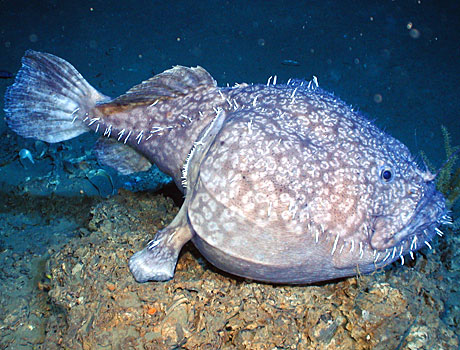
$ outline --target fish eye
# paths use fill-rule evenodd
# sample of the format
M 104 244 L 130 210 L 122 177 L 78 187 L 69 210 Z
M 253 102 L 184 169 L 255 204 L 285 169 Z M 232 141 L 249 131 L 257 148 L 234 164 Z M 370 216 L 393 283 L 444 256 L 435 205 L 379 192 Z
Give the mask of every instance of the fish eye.
M 380 179 L 384 182 L 388 183 L 392 181 L 394 177 L 394 173 L 392 168 L 388 166 L 382 166 L 380 170 Z

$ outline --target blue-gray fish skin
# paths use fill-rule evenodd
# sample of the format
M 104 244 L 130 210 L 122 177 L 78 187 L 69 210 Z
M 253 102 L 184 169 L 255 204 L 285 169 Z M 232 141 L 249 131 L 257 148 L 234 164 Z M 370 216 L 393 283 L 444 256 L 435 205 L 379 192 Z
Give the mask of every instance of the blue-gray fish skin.
M 5 100 L 6 122 L 19 134 L 52 142 L 62 141 L 91 130 L 102 135 L 96 150 L 99 159 L 124 173 L 146 170 L 154 163 L 171 176 L 185 194 L 184 204 L 171 224 L 156 234 L 147 247 L 130 258 L 129 266 L 137 282 L 168 280 L 173 277 L 178 255 L 183 245 L 190 239 L 212 264 L 230 273 L 258 280 L 279 283 L 308 283 L 339 278 L 369 272 L 415 252 L 423 246 L 429 246 L 440 225 L 447 221 L 444 197 L 435 188 L 432 174 L 418 168 L 406 146 L 377 128 L 373 123 L 331 94 L 320 89 L 316 82 L 290 81 L 286 84 L 249 85 L 243 84 L 221 89 L 203 68 L 175 67 L 136 86 L 120 97 L 112 100 L 92 88 L 68 62 L 49 54 L 27 51 L 14 85 L 8 89 Z

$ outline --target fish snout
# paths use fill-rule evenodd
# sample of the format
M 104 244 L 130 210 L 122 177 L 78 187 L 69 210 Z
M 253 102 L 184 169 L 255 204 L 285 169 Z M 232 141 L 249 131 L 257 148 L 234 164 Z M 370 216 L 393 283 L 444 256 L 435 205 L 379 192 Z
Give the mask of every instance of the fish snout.
M 395 231 L 394 222 L 391 217 L 380 216 L 375 219 L 372 236 L 370 238 L 370 244 L 373 249 L 378 250 L 384 250 L 390 248 L 392 248 L 399 243 L 397 242 Z

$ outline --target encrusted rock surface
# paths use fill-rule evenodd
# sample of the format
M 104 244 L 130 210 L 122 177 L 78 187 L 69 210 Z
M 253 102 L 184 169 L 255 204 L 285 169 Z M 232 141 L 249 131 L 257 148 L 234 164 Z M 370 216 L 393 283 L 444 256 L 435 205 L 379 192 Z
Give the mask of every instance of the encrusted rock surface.
M 206 262 L 190 243 L 185 247 L 179 261 L 174 279 L 169 282 L 137 284 L 128 270 L 127 262 L 130 256 L 152 238 L 155 232 L 169 223 L 178 210 L 171 199 L 144 193 L 135 194 L 124 191 L 117 196 L 94 206 L 88 234 L 81 238 L 75 238 L 49 258 L 47 267 L 49 295 L 52 310 L 43 347 L 47 349 L 180 349 L 450 349 L 457 349 L 459 344 L 455 330 L 458 318 L 453 311 L 446 312 L 444 302 L 449 297 L 454 280 L 452 271 L 448 272 L 438 249 L 421 251 L 416 259 L 403 266 L 396 265 L 368 276 L 361 276 L 319 285 L 305 286 L 272 285 L 246 280 L 223 273 Z

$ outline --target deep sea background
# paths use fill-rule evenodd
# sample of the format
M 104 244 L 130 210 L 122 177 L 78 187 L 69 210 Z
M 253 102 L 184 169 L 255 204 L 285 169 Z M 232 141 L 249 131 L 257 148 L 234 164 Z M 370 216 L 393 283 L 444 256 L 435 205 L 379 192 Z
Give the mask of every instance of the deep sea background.
M 48 1 L 2 0 L 0 4 L 0 69 L 15 73 L 20 66 L 20 59 L 26 49 L 50 52 L 71 62 L 89 82 L 109 96 L 117 96 L 141 81 L 174 65 L 201 66 L 208 70 L 221 85 L 243 82 L 264 83 L 270 76 L 277 75 L 280 83 L 291 77 L 310 79 L 317 75 L 321 87 L 331 91 L 375 120 L 377 125 L 405 143 L 415 153 L 423 149 L 430 158 L 439 161 L 442 149 L 440 125 L 446 125 L 454 140 L 460 139 L 459 92 L 460 64 L 460 6 L 458 1 L 390 1 L 178 1 Z M 0 96 L 11 81 L 2 79 L 0 83 Z M 296 66 L 283 65 L 285 59 L 299 62 Z M 0 132 L 6 127 L 0 121 Z
M 152 0 L 118 1 L 0 0 L 0 70 L 15 74 L 20 67 L 20 61 L 25 50 L 30 49 L 52 53 L 72 63 L 89 82 L 104 94 L 116 97 L 134 85 L 175 65 L 201 66 L 208 70 L 221 86 L 237 83 L 265 83 L 270 76 L 276 75 L 281 83 L 291 78 L 311 79 L 315 75 L 321 87 L 332 92 L 371 118 L 380 127 L 407 145 L 415 156 L 423 150 L 435 166 L 439 167 L 445 158 L 441 126 L 446 126 L 454 145 L 460 144 L 460 2 L 432 0 L 290 1 L 211 1 L 156 1 Z M 7 128 L 3 119 L 3 98 L 0 98 L 0 207 L 8 206 L 5 199 L 28 192 L 47 197 L 53 190 L 46 181 L 30 184 L 30 191 L 24 183 L 40 178 L 66 164 L 60 153 L 77 158 L 89 151 L 96 137 L 85 135 L 62 145 L 43 146 L 17 136 Z M 73 196 L 83 186 L 87 186 L 87 193 L 94 195 L 102 194 L 84 182 L 75 171 L 73 180 L 63 180 L 58 193 Z M 12 238 L 0 238 L 0 250 L 9 249 L 21 254 L 29 248 L 21 243 L 31 238 L 24 235 L 19 243 Z M 116 174 L 107 170 L 117 187 L 131 187 L 135 181 L 168 181 L 156 174 L 146 179 L 119 179 Z M 23 147 L 31 150 L 35 163 L 20 164 L 17 154 Z M 40 242 L 31 248 L 34 254 L 43 254 L 50 241 L 34 237 Z M 14 80 L 10 79 L 0 79 L 0 97 Z M 43 147 L 61 161 L 50 162 L 49 157 L 40 157 Z M 60 237 L 54 243 L 68 239 Z

